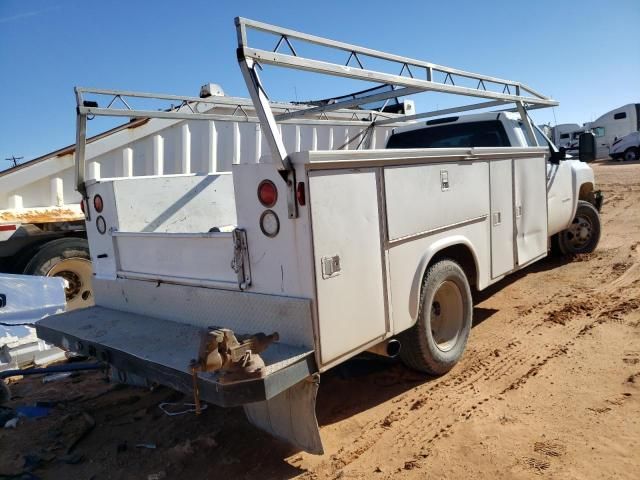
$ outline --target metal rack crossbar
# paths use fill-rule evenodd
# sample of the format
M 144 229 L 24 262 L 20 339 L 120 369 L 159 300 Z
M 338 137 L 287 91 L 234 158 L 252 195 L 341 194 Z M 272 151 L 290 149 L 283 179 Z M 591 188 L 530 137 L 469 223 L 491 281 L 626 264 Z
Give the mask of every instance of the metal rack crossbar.
M 537 92 L 523 83 L 475 73 L 384 52 L 324 38 L 240 17 L 236 21 L 239 45 L 239 57 L 250 58 L 261 64 L 268 64 L 297 69 L 409 88 L 401 95 L 407 95 L 423 91 L 434 91 L 514 102 L 521 101 L 528 105 L 555 106 L 557 102 Z M 348 57 L 343 65 L 300 56 L 292 46 L 293 39 L 304 42 L 347 53 Z M 274 35 L 279 39 L 275 49 L 271 51 L 254 48 L 248 45 L 248 30 L 256 30 Z M 364 56 L 384 60 L 398 66 L 400 73 L 394 74 L 366 69 Z M 462 86 L 456 83 L 462 78 L 476 82 L 475 88 Z M 290 49 L 291 55 L 281 53 L 277 50 L 283 43 L 283 38 Z M 424 78 L 418 78 L 417 70 L 424 71 Z M 361 104 L 372 101 L 363 96 Z M 437 74 L 445 75 L 442 80 L 438 80 Z M 494 90 L 487 87 L 494 86 Z M 352 100 L 349 105 L 354 105 Z
M 97 116 L 136 118 L 155 118 L 175 120 L 196 120 L 248 122 L 258 122 L 259 118 L 253 110 L 254 104 L 250 99 L 224 96 L 196 97 L 119 90 L 76 87 L 75 91 L 77 107 L 77 123 L 76 142 L 77 148 L 76 171 L 76 188 L 84 195 L 86 136 L 87 138 L 87 121 Z M 364 119 L 370 122 L 379 119 L 393 123 L 405 120 L 401 115 L 382 112 L 340 108 L 338 113 L 341 118 L 333 118 L 343 123 L 362 125 Z M 270 102 L 269 107 L 286 115 L 309 107 L 310 106 L 279 102 Z M 163 106 L 158 110 L 149 109 L 148 103 L 159 101 L 172 104 Z M 323 111 L 316 118 L 308 119 L 307 123 L 317 123 L 329 119 Z M 137 108 L 141 101 L 146 101 L 147 105 Z M 293 120 L 283 119 L 280 123 L 286 123 Z

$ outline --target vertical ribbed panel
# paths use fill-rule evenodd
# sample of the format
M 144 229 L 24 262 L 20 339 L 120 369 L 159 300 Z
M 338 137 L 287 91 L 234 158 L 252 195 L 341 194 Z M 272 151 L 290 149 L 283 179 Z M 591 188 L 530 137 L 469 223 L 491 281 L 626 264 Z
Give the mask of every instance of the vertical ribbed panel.
M 164 175 L 164 138 L 160 135 L 155 135 L 153 138 L 153 152 L 152 156 L 153 160 L 153 175 Z
M 208 173 L 214 173 L 218 171 L 217 143 L 218 139 L 217 129 L 216 125 L 214 121 L 210 121 L 208 125 Z
M 191 173 L 191 132 L 188 123 L 184 123 L 181 128 L 181 166 L 180 173 L 186 174 Z
M 62 178 L 58 177 L 54 177 L 50 179 L 50 199 L 51 205 L 60 206 L 64 205 L 63 186 L 63 182 Z
M 122 152 L 122 164 L 121 173 L 123 177 L 133 177 L 133 148 L 124 148 Z
M 101 178 L 100 174 L 101 170 L 100 163 L 94 161 L 89 163 L 87 169 L 88 173 L 87 178 L 90 179 L 95 179 L 97 180 Z
M 233 129 L 232 156 L 232 164 L 236 164 L 240 163 L 240 153 L 241 155 L 240 146 L 240 131 L 238 122 L 233 122 Z
M 255 163 L 259 163 L 259 160 L 261 156 L 262 144 L 262 135 L 261 126 L 258 122 L 258 124 L 256 124 L 255 133 L 255 158 L 253 159 Z

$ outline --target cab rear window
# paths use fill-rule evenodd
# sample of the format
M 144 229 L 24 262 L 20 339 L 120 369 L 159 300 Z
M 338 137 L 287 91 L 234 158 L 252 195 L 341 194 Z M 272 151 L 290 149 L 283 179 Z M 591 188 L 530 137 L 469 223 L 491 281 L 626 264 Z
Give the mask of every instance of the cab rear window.
M 496 147 L 507 147 L 511 145 L 501 121 L 482 121 L 480 122 L 454 123 L 396 133 L 390 137 L 386 148 L 391 149 L 416 148 Z

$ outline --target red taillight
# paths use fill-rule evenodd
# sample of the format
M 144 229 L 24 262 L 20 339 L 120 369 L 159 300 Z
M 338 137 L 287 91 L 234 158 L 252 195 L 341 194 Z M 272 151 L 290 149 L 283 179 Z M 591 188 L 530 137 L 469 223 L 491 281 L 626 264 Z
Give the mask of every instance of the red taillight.
M 306 203 L 305 185 L 304 182 L 299 182 L 297 185 L 296 192 L 296 196 L 298 203 L 300 206 L 304 206 Z
M 276 186 L 272 181 L 268 180 L 263 180 L 258 187 L 258 199 L 262 205 L 268 208 L 272 207 L 276 204 L 278 196 L 278 192 Z
M 101 196 L 99 195 L 95 195 L 93 201 L 94 207 L 96 211 L 96 212 L 101 213 L 103 209 L 103 200 Z
M 17 230 L 17 225 L 13 224 L 6 224 L 4 225 L 0 225 L 0 231 L 13 231 Z

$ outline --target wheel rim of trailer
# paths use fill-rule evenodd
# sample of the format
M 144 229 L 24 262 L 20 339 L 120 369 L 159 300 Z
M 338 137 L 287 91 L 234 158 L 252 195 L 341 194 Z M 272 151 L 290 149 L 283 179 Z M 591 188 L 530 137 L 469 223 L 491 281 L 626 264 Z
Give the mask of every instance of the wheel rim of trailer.
M 67 310 L 90 306 L 94 304 L 92 284 L 92 267 L 90 261 L 82 258 L 69 258 L 58 263 L 47 272 L 47 276 L 52 277 L 62 277 L 65 281 L 65 293 L 67 304 Z

